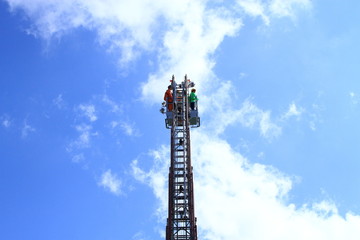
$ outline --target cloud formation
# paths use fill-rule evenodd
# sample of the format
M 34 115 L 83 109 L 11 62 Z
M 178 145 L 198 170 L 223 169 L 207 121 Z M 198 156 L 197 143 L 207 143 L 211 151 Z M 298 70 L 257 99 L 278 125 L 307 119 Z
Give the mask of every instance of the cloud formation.
M 30 134 L 28 133 L 34 132 L 37 130 L 32 126 L 29 124 L 28 124 L 27 120 L 24 120 L 23 126 L 21 130 L 21 136 L 23 139 L 27 137 Z
M 56 98 L 52 99 L 54 100 L 52 101 L 55 106 L 59 109 L 64 109 L 65 107 L 65 103 L 63 99 L 62 94 L 59 94 Z
M 78 108 L 79 108 L 79 110 L 83 113 L 81 114 L 85 116 L 92 122 L 93 122 L 97 120 L 97 117 L 95 113 L 96 112 L 95 110 L 95 106 L 91 104 L 86 105 L 82 104 L 80 104 Z
M 134 124 L 133 123 L 129 123 L 124 121 L 112 121 L 110 124 L 111 128 L 114 129 L 120 128 L 124 134 L 131 137 L 135 137 L 140 136 L 139 130 L 135 128 Z
M 342 216 L 338 213 L 336 205 L 329 199 L 325 199 L 318 202 L 313 202 L 298 206 L 288 200 L 293 183 L 293 179 L 273 167 L 250 162 L 238 152 L 234 151 L 229 143 L 199 130 L 192 133 L 192 142 L 196 142 L 192 147 L 192 160 L 194 168 L 195 190 L 195 208 L 198 221 L 199 238 L 206 239 L 219 239 L 286 240 L 290 239 L 301 240 L 305 239 L 312 240 L 335 240 L 346 239 L 355 240 L 360 234 L 359 226 L 360 222 L 360 217 L 349 212 Z M 151 187 L 155 195 L 159 200 L 158 215 L 160 224 L 164 224 L 167 214 L 167 179 L 169 159 L 169 147 L 163 146 L 151 153 L 154 160 L 153 168 L 147 171 L 141 170 L 141 163 L 137 160 L 132 163 L 132 167 L 135 178 Z
M 91 136 L 97 134 L 91 132 L 92 128 L 90 125 L 84 124 L 80 124 L 82 125 L 78 125 L 75 127 L 77 131 L 79 134 L 78 138 L 75 141 L 71 142 L 69 146 L 68 145 L 68 150 L 71 151 L 71 149 L 75 148 L 80 149 L 89 147 L 90 145 Z
M 116 195 L 120 195 L 121 193 L 121 181 L 116 175 L 112 173 L 110 169 L 107 170 L 107 171 L 103 173 L 100 180 L 98 184 L 106 189 L 112 193 Z
M 169 148 L 163 144 L 159 149 L 150 151 L 150 155 L 154 160 L 152 168 L 148 171 L 144 171 L 139 165 L 139 161 L 137 159 L 132 161 L 131 165 L 132 173 L 135 179 L 145 184 L 149 185 L 152 189 L 156 197 L 160 202 L 159 207 L 156 213 L 160 220 L 161 221 L 165 222 L 166 217 L 164 214 L 167 210 L 167 192 L 168 194 L 167 187 L 167 178 L 169 166 L 169 162 L 168 157 L 170 153 Z
M 12 120 L 11 119 L 7 114 L 2 114 L 4 115 L 0 116 L 1 125 L 5 128 L 10 128 L 12 124 Z
M 263 21 L 265 25 L 271 25 L 271 19 L 274 18 L 289 17 L 295 20 L 296 16 L 296 12 L 300 9 L 307 9 L 311 8 L 311 0 L 253 0 L 237 0 L 236 3 L 244 13 L 253 17 L 260 17 Z
M 216 135 L 224 133 L 225 129 L 236 124 L 240 124 L 241 126 L 259 131 L 260 136 L 268 140 L 271 140 L 281 135 L 282 129 L 272 118 L 270 110 L 263 110 L 254 103 L 251 98 L 247 98 L 241 103 L 236 96 L 231 90 L 233 86 L 229 81 L 221 85 L 211 96 L 204 96 L 199 100 L 201 104 L 201 110 L 204 109 L 204 113 L 209 112 L 211 119 L 208 123 L 209 129 Z M 239 104 L 234 104 L 234 102 L 239 102 Z M 218 114 L 211 114 L 215 112 Z
M 304 110 L 304 109 L 300 107 L 300 109 L 293 101 L 289 106 L 289 108 L 286 113 L 283 114 L 281 118 L 281 119 L 286 120 L 290 118 L 291 117 L 300 117 Z
M 351 91 L 352 92 L 349 92 L 350 99 L 352 104 L 354 105 L 358 105 L 359 103 L 360 97 L 355 92 Z
M 270 24 L 271 18 L 288 17 L 294 17 L 299 9 L 307 9 L 311 7 L 311 0 L 239 0 L 231 2 L 224 6 L 213 9 L 208 1 L 177 0 L 169 2 L 162 0 L 153 1 L 147 0 L 120 1 L 106 0 L 38 0 L 34 1 L 20 0 L 7 0 L 11 10 L 22 9 L 32 21 L 32 25 L 28 29 L 28 33 L 50 40 L 55 37 L 59 37 L 75 29 L 80 27 L 97 32 L 99 43 L 111 51 L 119 54 L 119 60 L 121 67 L 137 59 L 143 51 L 156 53 L 158 57 L 158 68 L 155 72 L 150 74 L 148 80 L 142 84 L 142 98 L 151 103 L 156 102 L 161 98 L 162 92 L 158 86 L 162 86 L 174 74 L 181 80 L 186 73 L 191 74 L 191 78 L 196 79 L 198 85 L 202 88 L 216 79 L 212 70 L 216 62 L 213 55 L 225 37 L 236 35 L 242 26 L 242 16 L 260 16 L 266 24 Z

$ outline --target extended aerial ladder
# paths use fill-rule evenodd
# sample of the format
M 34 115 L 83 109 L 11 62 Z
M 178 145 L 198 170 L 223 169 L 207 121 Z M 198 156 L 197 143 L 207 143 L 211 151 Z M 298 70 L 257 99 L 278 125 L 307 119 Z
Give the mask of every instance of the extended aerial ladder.
M 168 209 L 168 214 L 166 230 L 166 240 L 197 240 L 197 229 L 194 204 L 194 192 L 193 175 L 191 161 L 190 134 L 190 127 L 200 127 L 200 119 L 198 116 L 198 111 L 197 102 L 194 109 L 190 109 L 190 105 L 188 99 L 189 88 L 194 87 L 194 83 L 187 79 L 186 74 L 184 81 L 179 84 L 176 83 L 173 75 L 171 82 L 173 93 L 173 103 L 166 102 L 166 116 L 165 122 L 166 128 L 171 129 L 171 161 L 169 170 Z M 170 112 L 168 107 L 169 104 L 174 104 Z M 163 107 L 161 112 L 165 113 L 165 109 Z

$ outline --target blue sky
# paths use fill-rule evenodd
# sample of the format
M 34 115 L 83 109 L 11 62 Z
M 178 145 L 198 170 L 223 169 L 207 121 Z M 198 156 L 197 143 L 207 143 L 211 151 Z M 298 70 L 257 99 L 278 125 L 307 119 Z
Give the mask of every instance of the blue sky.
M 202 124 L 201 128 L 192 130 L 192 154 L 194 167 L 196 211 L 200 239 L 304 239 L 358 239 L 360 222 L 359 159 L 360 152 L 358 123 L 360 119 L 359 18 L 360 2 L 348 0 L 312 0 L 162 1 L 2 0 L 0 7 L 0 239 L 127 239 L 140 240 L 163 239 L 167 212 L 167 175 L 169 159 L 169 134 L 159 110 L 164 92 L 173 73 L 180 82 L 185 74 L 196 83 Z

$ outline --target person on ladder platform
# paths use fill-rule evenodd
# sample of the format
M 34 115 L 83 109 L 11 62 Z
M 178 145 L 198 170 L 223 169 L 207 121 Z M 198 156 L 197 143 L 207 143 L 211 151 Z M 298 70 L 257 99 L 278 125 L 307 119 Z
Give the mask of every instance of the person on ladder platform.
M 189 127 L 194 128 L 200 127 L 200 118 L 198 112 L 199 111 L 198 104 L 198 98 L 194 86 L 196 85 L 185 76 L 185 80 L 181 84 L 177 84 L 173 75 L 171 82 L 171 86 L 170 84 L 164 95 L 164 101 L 162 102 L 162 106 L 160 110 L 161 114 L 166 114 L 165 124 L 166 128 L 171 129 L 172 127 L 183 126 L 187 123 Z
M 196 91 L 196 89 L 192 89 L 190 94 L 189 97 L 190 106 L 191 110 L 195 110 L 195 106 L 197 101 L 198 101 L 198 99 L 195 93 Z
M 173 100 L 172 87 L 173 86 L 169 85 L 167 90 L 164 95 L 164 101 L 166 101 L 167 105 L 167 107 L 168 111 L 172 111 L 173 109 Z

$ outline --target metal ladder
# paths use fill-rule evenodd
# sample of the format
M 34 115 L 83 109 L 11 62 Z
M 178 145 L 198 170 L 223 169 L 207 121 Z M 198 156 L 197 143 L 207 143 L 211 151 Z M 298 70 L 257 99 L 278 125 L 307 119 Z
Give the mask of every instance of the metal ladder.
M 197 234 L 196 219 L 194 215 L 193 176 L 191 162 L 189 118 L 189 112 L 186 81 L 184 83 L 176 86 L 174 89 L 174 100 L 175 104 L 171 133 L 171 162 L 169 172 L 169 210 L 166 231 L 166 240 L 197 240 Z

